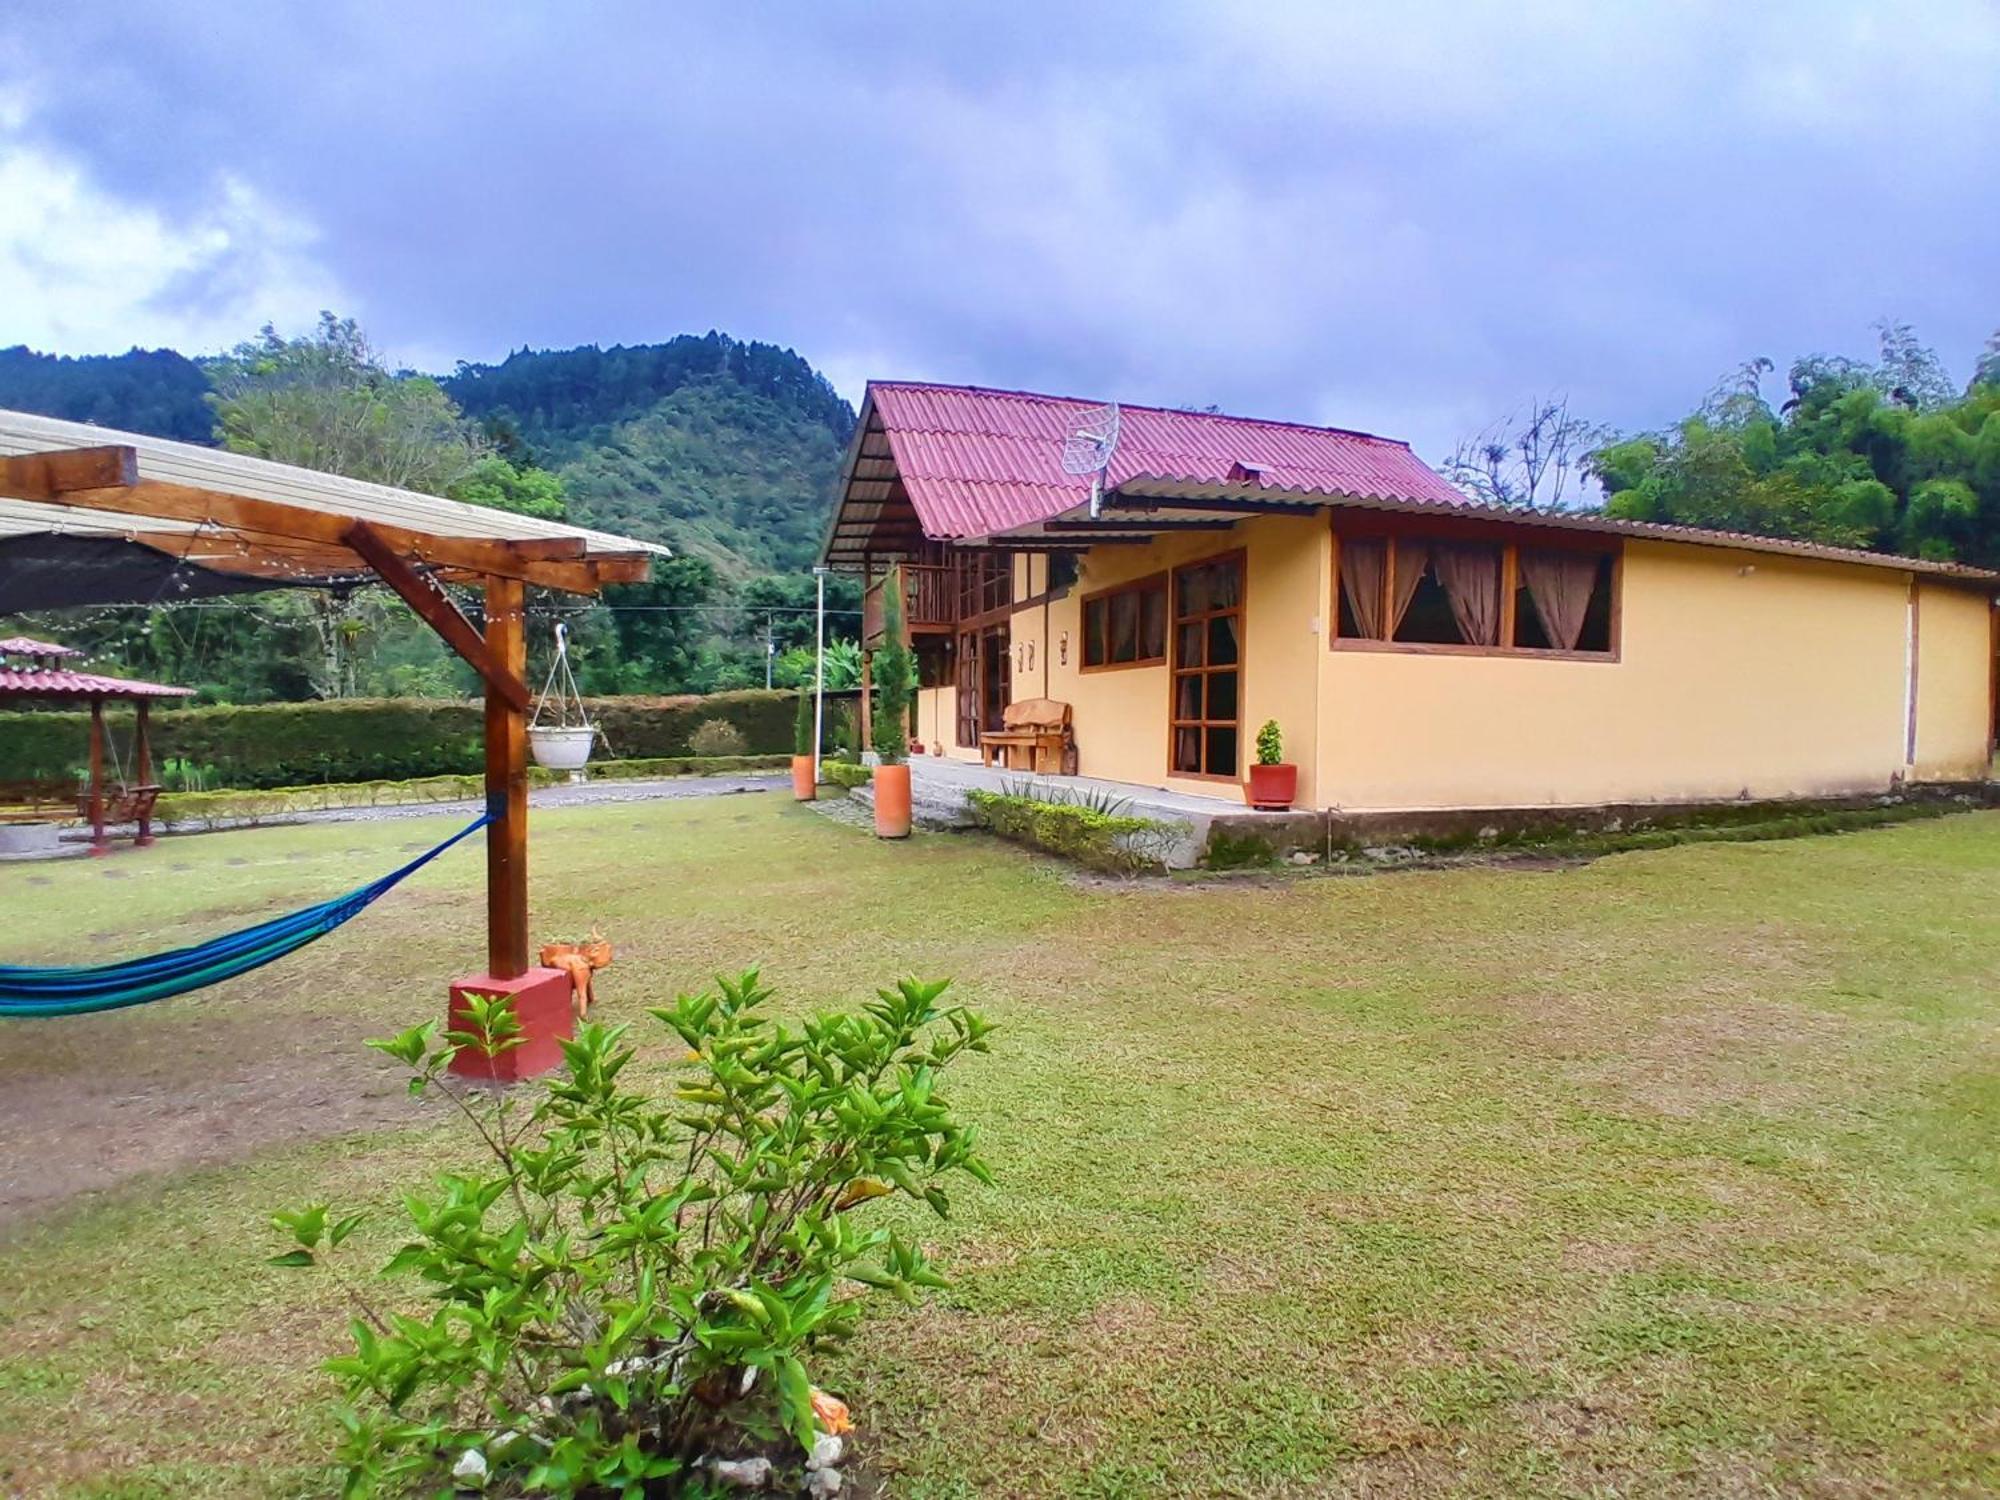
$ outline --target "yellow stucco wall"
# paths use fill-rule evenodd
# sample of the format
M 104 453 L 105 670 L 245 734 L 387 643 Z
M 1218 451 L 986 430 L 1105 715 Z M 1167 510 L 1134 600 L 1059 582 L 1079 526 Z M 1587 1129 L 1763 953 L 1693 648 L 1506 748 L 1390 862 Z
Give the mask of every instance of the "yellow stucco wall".
M 1971 663 L 1984 663 L 1991 648 L 1988 595 L 1925 583 L 1919 590 L 1916 754 L 1914 775 L 1920 779 L 1961 779 L 1986 775 L 1990 680 L 1987 673 L 1971 670 Z
M 1891 570 L 1671 543 L 1628 541 L 1624 555 L 1619 659 L 1591 661 L 1327 649 L 1332 545 L 1320 518 L 1256 517 L 1227 532 L 1187 533 L 1144 547 L 1100 547 L 1083 556 L 1081 578 L 1065 597 L 1017 610 L 1010 624 L 1015 699 L 1043 695 L 1072 704 L 1081 774 L 1235 800 L 1232 784 L 1167 774 L 1167 667 L 1081 671 L 1081 602 L 1087 594 L 1226 550 L 1245 550 L 1244 758 L 1262 721 L 1279 720 L 1288 758 L 1300 766 L 1299 805 L 1353 810 L 1588 805 L 1610 802 L 1825 795 L 1884 789 L 1896 775 L 1947 778 L 1983 775 L 1988 751 L 1988 595 L 1926 581 L 1919 590 L 1916 760 L 1908 765 L 1909 574 Z M 953 688 L 920 694 L 921 734 L 957 757 L 978 758 L 954 745 Z M 1041 559 L 1017 563 L 1017 598 L 1043 589 Z

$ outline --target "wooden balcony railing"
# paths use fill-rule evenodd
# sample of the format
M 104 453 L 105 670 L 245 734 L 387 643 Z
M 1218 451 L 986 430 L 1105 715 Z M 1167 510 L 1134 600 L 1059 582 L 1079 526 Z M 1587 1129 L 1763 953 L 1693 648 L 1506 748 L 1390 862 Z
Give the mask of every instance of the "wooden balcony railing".
M 906 627 L 910 632 L 949 630 L 957 623 L 958 580 L 956 568 L 950 564 L 905 564 L 900 569 L 904 582 L 904 615 Z M 887 576 L 870 584 L 863 595 L 863 643 L 871 648 L 884 643 L 883 592 Z

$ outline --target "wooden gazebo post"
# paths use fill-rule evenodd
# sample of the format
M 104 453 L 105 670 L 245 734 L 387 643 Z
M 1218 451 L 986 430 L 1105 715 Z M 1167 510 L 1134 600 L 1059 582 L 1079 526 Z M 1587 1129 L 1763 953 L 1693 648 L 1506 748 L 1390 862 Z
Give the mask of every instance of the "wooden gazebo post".
M 89 766 L 88 815 L 92 830 L 91 856 L 101 856 L 109 853 L 109 844 L 105 837 L 105 810 L 103 781 L 105 738 L 102 696 L 92 696 L 91 701 L 91 715 L 89 741 Z
M 153 785 L 152 762 L 149 726 L 150 700 L 141 696 L 136 702 L 134 757 L 134 785 L 142 789 Z M 156 843 L 151 831 L 153 804 L 150 794 L 141 797 L 139 803 L 138 833 L 134 847 L 145 847 Z
M 489 971 L 494 978 L 515 979 L 529 968 L 527 893 L 527 787 L 525 715 L 489 683 L 484 696 L 485 786 L 487 810 L 493 819 L 487 831 L 488 871 L 487 891 Z M 525 678 L 524 584 L 518 579 L 489 577 L 485 585 L 484 641 L 495 665 L 518 680 Z

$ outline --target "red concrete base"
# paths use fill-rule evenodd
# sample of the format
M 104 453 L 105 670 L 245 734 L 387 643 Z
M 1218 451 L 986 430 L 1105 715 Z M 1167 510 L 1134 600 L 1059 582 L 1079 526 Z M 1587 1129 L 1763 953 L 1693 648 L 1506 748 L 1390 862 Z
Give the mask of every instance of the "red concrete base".
M 460 1049 L 450 1064 L 450 1072 L 463 1078 L 510 1083 L 538 1076 L 562 1065 L 561 1042 L 573 1037 L 572 984 L 566 972 L 536 966 L 513 979 L 498 979 L 485 975 L 464 976 L 450 985 L 449 1029 L 459 1029 L 465 994 L 512 996 L 524 1041 L 491 1059 L 469 1049 Z

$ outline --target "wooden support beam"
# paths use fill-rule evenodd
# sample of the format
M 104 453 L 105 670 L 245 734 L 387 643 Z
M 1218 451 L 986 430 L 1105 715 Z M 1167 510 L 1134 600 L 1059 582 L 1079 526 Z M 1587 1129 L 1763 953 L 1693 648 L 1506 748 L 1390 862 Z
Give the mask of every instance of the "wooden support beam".
M 0 458 L 0 495 L 25 500 L 54 502 L 75 491 L 132 486 L 138 482 L 137 450 L 129 446 L 105 446 L 26 454 Z
M 96 511 L 214 524 L 219 535 L 242 534 L 341 547 L 356 518 L 331 511 L 142 478 L 130 485 L 65 490 L 60 502 Z M 487 576 L 510 577 L 568 592 L 590 592 L 596 581 L 590 570 L 601 562 L 586 557 L 573 538 L 506 539 L 446 536 L 379 522 L 369 522 L 382 540 L 401 557 L 427 564 L 463 569 Z M 551 560 L 542 554 L 553 550 L 568 555 L 566 560 Z
M 153 768 L 150 741 L 150 699 L 140 697 L 136 703 L 136 714 L 134 756 L 134 785 L 141 788 L 153 785 Z M 150 799 L 142 796 L 135 847 L 147 847 L 155 842 L 151 828 L 152 804 Z
M 1113 534 L 1143 532 L 1152 533 L 1226 530 L 1234 528 L 1238 523 L 1233 520 L 1188 518 L 1184 519 L 1125 520 L 1120 519 L 1055 518 L 1041 523 L 1045 530 L 1054 533 L 1098 533 Z
M 487 829 L 487 888 L 488 974 L 497 979 L 512 979 L 526 972 L 529 966 L 527 883 L 527 759 L 525 706 L 518 707 L 489 684 L 484 713 L 486 809 L 491 820 Z M 484 645 L 487 653 L 506 674 L 518 680 L 525 669 L 524 587 L 518 579 L 494 577 L 486 584 Z
M 344 535 L 345 544 L 370 565 L 381 579 L 479 673 L 490 695 L 496 694 L 517 713 L 527 713 L 531 693 L 520 675 L 495 656 L 488 643 L 440 588 L 399 556 L 371 523 L 354 522 Z

